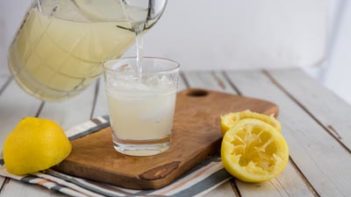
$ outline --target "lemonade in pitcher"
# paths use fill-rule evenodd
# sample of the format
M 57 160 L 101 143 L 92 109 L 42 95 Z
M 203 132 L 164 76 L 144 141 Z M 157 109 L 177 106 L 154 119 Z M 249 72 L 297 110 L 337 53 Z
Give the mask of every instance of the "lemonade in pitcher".
M 128 47 L 133 44 L 136 36 L 152 26 L 162 14 L 162 6 L 155 8 L 154 5 L 142 0 L 137 1 L 101 0 L 37 0 L 29 10 L 10 47 L 9 52 L 9 66 L 11 71 L 14 75 L 17 82 L 25 91 L 38 98 L 45 100 L 61 100 L 75 95 L 87 87 L 102 71 L 102 63 L 109 59 L 119 58 Z

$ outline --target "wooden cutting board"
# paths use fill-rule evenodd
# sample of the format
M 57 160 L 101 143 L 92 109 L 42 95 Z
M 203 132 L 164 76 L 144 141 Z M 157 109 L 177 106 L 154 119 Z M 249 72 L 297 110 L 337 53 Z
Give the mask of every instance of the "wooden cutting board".
M 163 153 L 158 155 L 145 157 L 136 157 L 124 155 L 115 151 L 112 144 L 111 128 L 107 128 L 100 131 L 72 141 L 73 147 L 72 153 L 62 163 L 55 167 L 56 170 L 72 175 L 128 188 L 141 189 L 156 189 L 165 186 L 202 161 L 209 155 L 214 154 L 220 150 L 221 134 L 219 124 L 219 118 L 221 114 L 249 109 L 253 111 L 268 114 L 273 114 L 277 115 L 278 107 L 273 103 L 261 100 L 212 91 L 199 89 L 188 89 L 178 93 L 174 121 L 173 132 L 170 149 Z

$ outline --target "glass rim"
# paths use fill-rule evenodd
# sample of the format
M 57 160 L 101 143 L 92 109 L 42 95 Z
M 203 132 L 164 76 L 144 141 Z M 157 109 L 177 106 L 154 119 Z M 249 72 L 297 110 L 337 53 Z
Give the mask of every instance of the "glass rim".
M 166 61 L 171 63 L 175 65 L 170 68 L 169 68 L 159 71 L 153 73 L 168 73 L 172 72 L 179 71 L 180 67 L 180 63 L 174 60 L 168 58 L 160 57 L 148 56 L 144 56 L 143 59 L 147 59 L 150 60 L 152 59 Z M 109 60 L 103 63 L 103 67 L 104 71 L 107 71 L 116 72 L 116 69 L 111 68 L 108 64 L 125 60 L 136 60 L 136 56 L 129 56 L 125 57 L 119 58 Z

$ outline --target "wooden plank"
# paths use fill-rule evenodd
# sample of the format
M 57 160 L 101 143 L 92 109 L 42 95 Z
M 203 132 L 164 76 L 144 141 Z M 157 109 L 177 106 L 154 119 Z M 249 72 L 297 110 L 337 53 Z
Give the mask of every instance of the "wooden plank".
M 178 85 L 177 89 L 178 87 L 178 92 L 179 92 L 187 88 L 187 84 L 186 84 L 187 82 L 185 81 L 183 72 L 180 72 L 178 81 Z
M 0 97 L 3 91 L 4 92 L 7 87 L 7 83 L 8 85 L 10 78 L 9 80 L 9 76 L 5 75 L 7 76 L 3 75 L 0 75 Z M 4 177 L 0 177 L 0 185 L 3 185 L 5 180 L 5 178 Z M 0 116 L 1 114 L 1 109 L 0 111 Z M 1 144 L 1 149 L 2 147 L 2 142 Z M 0 105 L 1 107 L 1 103 Z
M 270 181 L 263 183 L 251 184 L 253 183 L 245 183 L 237 180 L 237 186 L 241 193 L 245 196 L 253 196 L 258 197 L 275 196 L 279 197 L 280 196 L 313 196 L 313 192 L 309 188 L 308 186 L 290 161 L 287 167 L 283 173 L 276 178 Z
M 238 86 L 241 92 L 247 96 L 257 97 L 275 102 L 279 105 L 281 110 L 280 114 L 280 118 L 283 128 L 283 133 L 286 138 L 290 148 L 290 154 L 301 172 L 303 172 L 303 177 L 306 183 L 310 183 L 313 190 L 324 196 L 351 196 L 351 188 L 349 184 L 351 174 L 351 158 L 349 153 L 332 137 L 307 113 L 288 96 L 283 92 L 266 76 L 261 72 L 244 71 L 240 72 L 228 72 L 231 82 Z M 306 88 L 303 88 L 299 91 L 306 92 Z
M 12 130 L 18 122 L 21 119 L 26 116 L 34 116 L 37 112 L 40 105 L 41 101 L 30 96 L 20 89 L 14 81 L 11 81 L 7 88 L 3 91 L 0 97 L 0 121 L 1 129 L 0 136 L 0 140 L 2 143 L 4 139 L 8 132 Z
M 1 54 L 1 50 L 4 50 L 2 49 L 1 48 L 2 48 L 1 43 L 0 44 L 0 77 L 2 75 L 7 75 L 9 74 L 7 69 L 6 66 L 7 61 L 3 58 L 1 58 L 5 55 Z M 1 42 L 1 29 L 0 31 L 0 42 Z M 0 29 L 1 27 L 1 20 L 0 22 Z
M 54 120 L 66 129 L 76 125 L 89 119 L 91 111 L 93 107 L 94 92 L 95 90 L 94 86 L 90 86 L 89 88 L 77 96 L 68 100 L 56 103 L 54 102 L 48 103 L 48 102 L 43 105 L 42 111 L 38 111 L 36 114 L 41 117 L 50 119 Z M 15 181 L 11 181 L 7 184 L 6 184 L 1 194 L 4 194 L 4 196 L 23 196 L 23 194 L 30 196 L 60 196 L 62 195 L 50 191 L 46 189 L 43 189 L 37 186 L 29 186 L 19 182 Z
M 1 130 L 0 134 L 1 146 L 2 148 L 3 141 L 8 132 L 13 129 L 13 128 L 20 119 L 26 116 L 34 116 L 37 114 L 41 101 L 30 96 L 20 89 L 14 81 L 11 81 L 9 85 L 3 91 L 0 97 L 0 120 Z M 47 196 L 51 194 L 40 190 L 36 187 L 26 185 L 22 183 L 16 181 L 8 180 L 5 185 L 4 178 L 1 178 L 2 189 L 0 194 L 4 196 L 24 196 L 28 195 L 37 196 Z
M 292 98 L 308 113 L 316 119 L 333 137 L 346 147 L 351 154 L 351 123 L 349 114 L 351 114 L 351 106 L 334 93 L 328 90 L 306 74 L 301 69 L 290 69 L 288 70 L 276 70 L 268 71 L 268 75 L 274 78 L 275 81 L 281 86 L 280 88 L 289 93 Z
M 7 87 L 7 82 L 10 80 L 8 75 L 0 75 L 0 97 L 2 93 Z
M 59 102 L 46 102 L 39 116 L 45 118 L 51 119 L 55 121 L 60 124 L 63 128 L 68 129 L 76 125 L 86 121 L 90 119 L 90 115 L 92 111 L 94 102 L 95 90 L 95 85 L 93 84 L 78 95 L 70 99 Z
M 105 83 L 103 77 L 101 77 L 96 85 L 97 89 L 97 95 L 95 108 L 92 116 L 94 117 L 101 116 L 109 114 L 108 113 L 107 99 L 105 91 Z
M 198 72 L 194 71 L 192 72 L 190 71 L 185 73 L 186 80 L 189 85 L 194 88 L 203 88 L 213 90 L 219 90 L 223 92 L 234 93 L 235 93 L 232 89 L 229 83 L 225 80 L 223 80 L 219 74 L 215 72 L 207 71 Z
M 308 186 L 305 184 L 303 179 L 293 165 L 290 161 L 286 169 L 280 176 L 273 180 L 268 182 L 256 184 L 250 184 L 237 181 L 236 182 L 239 194 L 240 193 L 244 196 L 290 196 L 313 196 Z M 205 88 L 209 87 L 212 89 L 229 92 L 234 94 L 238 94 L 237 87 L 236 87 L 228 81 L 225 78 L 220 72 L 189 72 L 185 74 L 190 85 L 196 87 Z
M 11 196 L 18 197 L 28 196 L 33 197 L 62 197 L 66 195 L 63 195 L 63 194 L 48 190 L 48 189 L 38 186 L 29 184 L 25 184 L 17 181 L 11 180 L 10 182 L 5 185 L 0 194 L 0 197 L 4 196 L 5 197 Z
M 227 181 L 219 186 L 215 189 L 205 194 L 204 197 L 239 197 L 240 195 L 234 192 L 233 191 L 232 187 L 229 181 Z
M 62 126 L 63 128 L 68 129 L 76 125 L 86 121 L 90 119 L 90 115 L 92 111 L 94 103 L 95 91 L 95 85 L 93 84 L 84 91 L 78 95 L 74 97 L 64 101 L 60 102 L 46 102 L 42 109 L 38 114 L 38 116 L 54 120 Z M 62 194 L 52 192 L 46 189 L 42 189 L 37 186 L 31 187 L 26 187 L 21 184 L 17 182 L 11 181 L 6 189 L 9 187 L 11 189 L 5 190 L 4 191 L 5 194 L 8 190 L 13 196 L 23 196 L 22 193 L 18 193 L 18 195 L 14 195 L 10 192 L 16 191 L 21 192 L 25 191 L 24 193 L 28 191 L 34 193 L 28 196 L 62 196 Z
M 183 81 L 185 81 L 187 86 L 194 88 L 199 88 L 210 89 L 215 90 L 230 89 L 230 88 L 229 84 L 224 83 L 224 87 L 220 85 L 219 85 L 218 81 L 214 78 L 210 72 L 188 72 L 190 71 L 183 73 Z M 226 181 L 228 182 L 224 183 L 219 187 L 207 193 L 206 196 L 210 197 L 211 196 L 221 196 L 219 195 L 228 196 L 239 196 L 235 194 L 239 193 L 233 189 L 230 181 Z
M 39 116 L 55 120 L 65 128 L 67 128 L 89 119 L 92 107 L 94 94 L 94 87 L 89 87 L 88 89 L 78 96 L 69 100 L 59 103 L 46 103 L 43 107 L 43 111 Z M 39 115 L 40 111 L 39 110 L 41 101 L 28 95 L 18 88 L 16 84 L 13 81 L 0 98 L 0 124 L 1 125 L 5 125 L 8 131 L 19 121 L 19 119 L 25 116 L 32 116 Z M 29 186 L 15 181 L 11 181 L 3 187 L 1 194 L 5 196 L 24 196 L 20 194 L 29 194 L 33 196 L 58 196 L 58 194 L 50 192 L 45 189 L 37 189 L 40 187 L 34 186 Z M 2 106 L 6 107 L 3 111 Z M 12 113 L 14 115 L 8 115 Z M 1 123 L 4 120 L 4 124 Z
M 9 77 L 10 76 L 4 75 L 0 75 L 0 88 L 2 88 L 2 87 L 6 81 Z

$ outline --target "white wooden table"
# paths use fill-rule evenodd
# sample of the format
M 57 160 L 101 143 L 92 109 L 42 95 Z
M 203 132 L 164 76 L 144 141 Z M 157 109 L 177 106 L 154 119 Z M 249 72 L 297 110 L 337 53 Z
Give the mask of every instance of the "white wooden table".
M 233 179 L 210 192 L 207 196 L 323 196 L 351 196 L 351 108 L 342 100 L 313 80 L 300 70 L 296 69 L 288 70 L 260 71 L 242 71 L 186 72 L 181 74 L 180 88 L 193 87 L 199 87 L 223 91 L 241 95 L 260 98 L 272 101 L 278 104 L 280 108 L 279 118 L 283 126 L 283 133 L 287 140 L 290 150 L 290 161 L 284 173 L 274 180 L 259 184 L 248 184 Z M 8 75 L 0 75 L 0 142 L 21 118 L 25 116 L 36 116 L 54 119 L 66 129 L 92 117 L 107 114 L 106 101 L 104 94 L 102 82 L 97 82 L 80 95 L 70 100 L 60 103 L 49 103 L 38 100 L 24 93 Z M 0 177 L 0 196 L 62 196 L 37 186 L 28 185 Z

